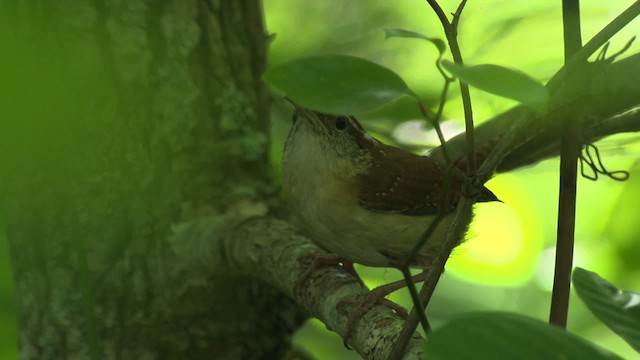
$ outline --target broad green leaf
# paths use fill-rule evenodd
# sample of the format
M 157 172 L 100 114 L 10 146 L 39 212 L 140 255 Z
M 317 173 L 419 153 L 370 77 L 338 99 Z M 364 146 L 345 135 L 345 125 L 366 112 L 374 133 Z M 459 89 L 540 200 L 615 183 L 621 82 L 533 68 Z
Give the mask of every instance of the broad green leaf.
M 445 52 L 446 48 L 445 42 L 439 38 L 426 36 L 417 32 L 406 30 L 394 28 L 385 28 L 384 30 L 386 39 L 394 37 L 413 38 L 423 39 L 428 41 L 435 45 L 441 55 Z
M 592 313 L 616 333 L 620 336 L 636 350 L 640 352 L 640 293 L 629 292 L 620 290 L 612 284 L 595 273 L 581 268 L 576 268 L 573 272 L 572 279 L 575 290 Z
M 364 59 L 351 56 L 339 55 L 322 55 L 297 59 L 284 64 L 273 67 L 265 73 L 264 78 L 268 83 L 284 93 L 295 102 L 303 107 L 334 114 L 355 114 L 373 110 L 404 95 L 416 96 L 399 76 L 389 69 Z
M 520 360 L 585 359 L 595 360 L 606 359 L 620 359 L 618 356 L 572 334 L 543 322 L 516 314 L 496 312 L 486 312 L 463 315 L 457 318 L 432 333 L 425 345 L 425 359 L 455 359 L 460 360 L 483 359 L 516 359 Z
M 447 70 L 469 85 L 490 93 L 515 100 L 534 109 L 539 112 L 544 113 L 547 109 L 549 96 L 548 91 L 541 83 L 521 72 L 496 65 L 491 64 L 487 64 L 471 66 L 464 66 L 456 64 L 450 61 L 445 60 L 441 63 Z

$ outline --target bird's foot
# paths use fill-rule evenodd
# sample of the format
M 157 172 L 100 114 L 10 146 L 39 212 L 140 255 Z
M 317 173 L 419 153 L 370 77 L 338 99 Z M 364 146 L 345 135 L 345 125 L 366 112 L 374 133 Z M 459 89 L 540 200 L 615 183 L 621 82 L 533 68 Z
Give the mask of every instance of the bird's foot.
M 338 308 L 347 305 L 351 305 L 352 307 L 348 315 L 343 336 L 344 345 L 349 349 L 348 342 L 353 333 L 356 323 L 372 308 L 376 305 L 382 305 L 387 307 L 394 311 L 399 317 L 405 320 L 408 318 L 407 310 L 403 307 L 385 298 L 387 295 L 405 286 L 404 281 L 400 281 L 377 287 L 367 294 L 356 299 L 347 299 L 341 300 L 338 304 Z
M 395 312 L 402 319 L 407 320 L 408 314 L 405 308 L 387 299 L 386 296 L 402 288 L 408 286 L 403 278 L 402 280 L 380 286 L 374 289 L 369 293 L 357 299 L 341 300 L 338 306 L 349 304 L 353 306 L 348 316 L 343 337 L 344 344 L 348 348 L 347 342 L 351 336 L 356 323 L 375 305 L 378 304 L 386 306 Z M 425 280 L 428 275 L 427 271 L 422 272 L 412 276 L 411 280 L 414 284 Z
M 365 286 L 365 284 L 355 270 L 353 262 L 335 254 L 319 253 L 315 253 L 313 254 L 308 254 L 300 257 L 297 261 L 311 261 L 311 263 L 307 269 L 297 280 L 294 286 L 294 290 L 298 288 L 307 281 L 315 271 L 323 267 L 334 266 L 342 266 L 343 269 L 357 280 L 360 285 Z

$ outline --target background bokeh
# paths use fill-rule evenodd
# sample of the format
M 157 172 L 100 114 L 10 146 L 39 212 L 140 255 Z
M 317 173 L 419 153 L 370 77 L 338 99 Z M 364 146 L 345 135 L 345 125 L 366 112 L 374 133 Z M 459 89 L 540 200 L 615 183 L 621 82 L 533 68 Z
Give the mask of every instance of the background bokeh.
M 13 281 L 9 253 L 8 244 L 5 237 L 5 233 L 2 221 L 2 214 L 0 211 L 0 359 L 15 359 L 18 357 L 16 345 L 17 343 L 17 320 L 15 303 L 13 295 Z
M 455 251 L 428 310 L 432 323 L 436 327 L 457 314 L 479 310 L 507 310 L 547 320 L 552 282 L 558 183 L 558 160 L 551 159 L 528 168 L 497 176 L 487 184 L 505 203 L 499 204 L 480 204 L 467 241 Z M 396 27 L 442 37 L 441 25 L 424 0 L 325 0 L 321 1 L 263 0 L 268 32 L 275 34 L 270 51 L 270 64 L 275 65 L 296 57 L 327 53 L 349 54 L 364 57 L 393 69 L 431 106 L 435 108 L 442 81 L 433 65 L 437 51 L 431 44 L 413 39 L 384 39 L 383 27 Z M 632 134 L 610 137 L 598 143 L 608 169 L 631 171 L 630 181 L 618 182 L 605 178 L 595 182 L 580 178 L 579 185 L 575 265 L 595 271 L 624 289 L 640 291 L 640 233 L 638 205 L 640 200 L 640 136 Z M 550 0 L 470 0 L 460 24 L 460 42 L 466 62 L 470 64 L 493 63 L 519 69 L 544 82 L 563 64 L 560 0 Z M 433 134 L 418 121 L 418 110 L 410 100 L 402 99 L 372 114 L 358 114 L 368 128 L 383 140 L 424 146 L 425 151 L 433 142 Z M 10 256 L 0 214 L 0 359 L 16 359 L 17 330 Z M 577 298 L 573 295 L 569 323 L 570 330 L 627 358 L 640 358 L 631 348 L 592 316 Z M 321 359 L 358 359 L 357 355 L 343 347 L 342 340 L 316 320 L 310 320 L 293 340 Z M 585 42 L 634 0 L 582 1 L 583 38 Z M 273 167 L 279 170 L 282 147 L 290 124 L 290 111 L 285 105 L 275 104 L 273 116 Z M 475 118 L 478 123 L 514 105 L 511 101 L 472 90 Z M 461 100 L 453 87 L 445 109 L 445 131 L 451 136 L 462 130 Z M 370 287 L 401 278 L 396 270 L 359 267 L 359 271 Z M 640 21 L 636 20 L 612 39 L 611 52 L 618 50 L 633 36 L 640 33 Z M 410 306 L 408 294 L 404 290 L 392 295 L 394 301 Z M 447 13 L 454 11 L 457 1 L 440 1 Z M 635 43 L 626 54 L 638 53 L 639 46 Z
M 466 242 L 454 252 L 427 312 L 435 328 L 455 315 L 471 311 L 492 310 L 512 311 L 544 320 L 548 320 L 554 263 L 559 159 L 550 159 L 533 166 L 497 176 L 486 185 L 505 202 L 476 205 L 476 217 Z M 443 82 L 433 65 L 438 51 L 429 43 L 414 39 L 384 39 L 384 27 L 396 27 L 444 38 L 440 24 L 426 2 L 421 0 L 375 1 L 368 0 L 305 2 L 290 0 L 264 0 L 268 31 L 276 36 L 270 48 L 270 66 L 298 57 L 331 53 L 360 56 L 386 66 L 400 74 L 414 91 L 419 94 L 434 108 Z M 597 143 L 609 170 L 629 170 L 632 176 L 626 183 L 603 178 L 596 182 L 579 179 L 575 265 L 595 271 L 624 289 L 640 291 L 640 230 L 637 207 L 640 200 L 640 134 L 612 136 Z M 519 69 L 545 83 L 563 63 L 561 1 L 495 1 L 469 1 L 460 22 L 459 38 L 464 58 L 468 64 L 492 63 Z M 423 151 L 435 143 L 433 134 L 418 121 L 418 109 L 410 99 L 403 99 L 371 114 L 358 114 L 366 127 L 382 140 L 423 146 Z M 593 317 L 574 294 L 571 302 L 569 330 L 629 359 L 640 358 L 628 345 Z M 320 358 L 358 359 L 358 355 L 344 348 L 341 339 L 316 320 L 311 320 L 295 337 L 296 342 Z M 581 5 L 583 42 L 587 41 L 633 1 L 583 1 Z M 479 123 L 512 106 L 514 102 L 472 89 L 475 120 Z M 274 145 L 273 153 L 274 165 L 279 168 L 282 145 L 290 124 L 288 109 L 275 107 L 273 119 Z M 452 135 L 463 130 L 463 114 L 457 87 L 452 88 L 445 110 L 445 131 Z M 358 267 L 369 287 L 373 287 L 401 278 L 398 270 Z M 640 21 L 636 20 L 612 39 L 610 54 L 614 53 L 640 32 Z M 407 291 L 403 289 L 390 298 L 409 307 L 411 303 Z M 455 11 L 457 1 L 440 1 L 447 13 Z M 639 46 L 635 43 L 626 55 L 638 52 Z

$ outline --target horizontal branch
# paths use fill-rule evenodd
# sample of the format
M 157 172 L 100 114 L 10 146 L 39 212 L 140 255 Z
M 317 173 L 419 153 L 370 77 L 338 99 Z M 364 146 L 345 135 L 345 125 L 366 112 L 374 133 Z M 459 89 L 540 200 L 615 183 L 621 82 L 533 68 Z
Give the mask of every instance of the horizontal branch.
M 534 164 L 542 160 L 553 157 L 558 155 L 559 149 L 558 126 L 551 126 L 537 137 L 528 141 L 526 144 L 511 151 L 504 161 L 500 165 L 498 169 L 501 172 L 509 171 L 517 168 Z M 594 143 L 603 138 L 612 135 L 629 132 L 636 132 L 640 131 L 640 112 L 636 106 L 619 114 L 617 114 L 605 119 L 592 118 L 584 119 L 586 123 L 582 131 L 582 139 L 584 143 Z
M 229 215 L 206 217 L 174 228 L 173 244 L 182 244 L 185 251 L 184 258 L 196 261 L 207 261 L 212 265 L 211 272 L 229 271 L 251 275 L 262 280 L 295 300 L 297 304 L 305 309 L 342 337 L 344 333 L 348 313 L 351 309 L 351 305 L 337 306 L 343 300 L 350 300 L 370 292 L 340 266 L 328 266 L 314 271 L 311 277 L 298 287 L 295 282 L 310 265 L 310 260 L 299 261 L 307 255 L 325 253 L 286 222 L 268 217 L 256 217 L 240 222 Z M 385 359 L 405 323 L 386 306 L 376 305 L 355 324 L 349 343 L 364 359 Z M 403 359 L 421 359 L 423 340 L 419 334 L 415 334 Z
M 520 134 L 524 139 L 513 139 L 517 144 L 502 161 L 497 169 L 500 173 L 536 163 L 559 153 L 559 128 L 562 120 L 569 115 L 584 119 L 582 136 L 585 142 L 593 142 L 604 137 L 617 133 L 639 131 L 637 115 L 628 114 L 622 117 L 617 117 L 639 105 L 640 91 L 640 54 L 636 54 L 612 64 L 598 63 L 592 64 L 577 72 L 567 82 L 551 84 L 549 90 L 552 96 L 551 101 L 554 106 L 552 111 L 543 117 L 521 105 L 513 108 L 488 120 L 475 129 L 477 147 L 491 143 L 508 132 L 513 125 L 519 121 L 527 124 L 527 129 Z M 448 141 L 447 146 L 452 159 L 462 158 L 465 153 L 464 133 Z M 569 87 L 580 89 L 568 98 L 562 90 Z M 586 86 L 572 86 L 586 78 L 590 79 Z M 430 152 L 435 158 L 441 158 L 440 152 L 435 149 Z
M 631 132 L 636 132 L 640 131 L 640 102 L 637 106 L 621 113 L 613 116 L 598 123 L 591 129 L 586 132 L 587 138 L 596 138 L 603 137 L 620 133 Z

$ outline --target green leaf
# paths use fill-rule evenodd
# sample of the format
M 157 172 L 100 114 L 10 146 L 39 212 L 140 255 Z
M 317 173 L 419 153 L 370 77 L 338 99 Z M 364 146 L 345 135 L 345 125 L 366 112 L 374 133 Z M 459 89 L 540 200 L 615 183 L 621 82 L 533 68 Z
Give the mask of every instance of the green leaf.
M 283 92 L 296 103 L 304 107 L 333 114 L 355 114 L 373 110 L 404 95 L 416 96 L 399 76 L 389 69 L 364 59 L 345 55 L 322 55 L 297 59 L 284 64 L 273 67 L 265 73 L 264 78 L 269 84 Z
M 444 60 L 442 63 L 447 70 L 469 85 L 490 93 L 515 100 L 541 113 L 546 112 L 548 106 L 549 96 L 548 91 L 541 83 L 521 72 L 496 65 L 491 64 L 487 64 L 471 66 L 464 66 L 456 64 L 450 61 Z
M 427 40 L 436 46 L 441 56 L 446 50 L 446 46 L 444 41 L 438 38 L 434 37 L 429 37 L 424 35 L 417 32 L 406 30 L 394 28 L 384 28 L 385 35 L 385 39 L 394 37 L 411 38 L 415 38 Z
M 576 268 L 573 272 L 572 279 L 575 290 L 586 305 L 594 315 L 620 336 L 636 350 L 640 352 L 640 293 L 629 292 L 620 290 L 612 284 L 595 273 L 581 268 Z
M 425 358 L 430 360 L 437 359 L 456 359 L 460 360 L 483 359 L 517 359 L 521 360 L 580 359 L 620 359 L 618 356 L 572 334 L 543 322 L 516 314 L 496 312 L 487 312 L 462 315 L 432 333 L 425 345 Z

